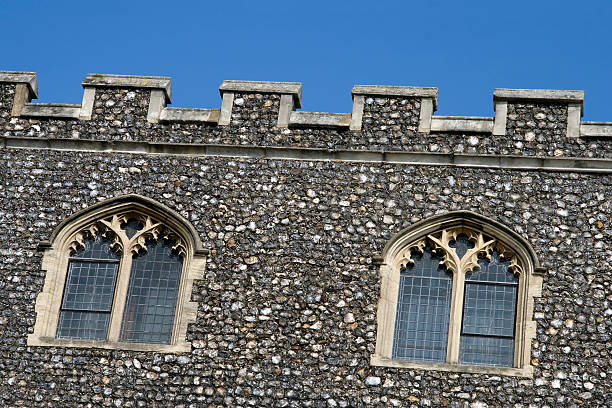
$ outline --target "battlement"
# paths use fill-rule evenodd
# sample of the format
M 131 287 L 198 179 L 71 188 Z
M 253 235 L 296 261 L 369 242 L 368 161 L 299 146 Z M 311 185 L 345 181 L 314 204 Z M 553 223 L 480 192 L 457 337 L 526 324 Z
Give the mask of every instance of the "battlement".
M 165 77 L 89 74 L 82 83 L 84 92 L 82 104 L 31 103 L 32 99 L 38 98 L 37 74 L 32 72 L 0 71 L 0 83 L 16 85 L 11 115 L 15 117 L 52 118 L 91 120 L 96 93 L 106 88 L 128 88 L 150 91 L 146 117 L 148 122 L 201 122 L 227 126 L 231 124 L 237 94 L 257 94 L 278 95 L 280 100 L 276 124 L 278 128 L 294 127 L 324 127 L 349 128 L 354 131 L 362 130 L 365 100 L 403 98 L 416 100 L 420 105 L 418 124 L 418 133 L 441 132 L 460 132 L 505 135 L 508 110 L 508 104 L 543 103 L 553 103 L 567 106 L 566 136 L 571 138 L 584 137 L 612 137 L 612 122 L 580 122 L 584 109 L 584 92 L 572 90 L 508 89 L 495 89 L 493 96 L 495 117 L 443 116 L 433 116 L 438 107 L 438 89 L 431 87 L 385 86 L 357 85 L 352 89 L 353 108 L 351 113 L 338 113 L 295 111 L 302 107 L 302 84 L 296 82 L 224 81 L 219 88 L 222 99 L 221 107 L 217 109 L 182 108 L 168 107 L 172 100 L 171 78 Z

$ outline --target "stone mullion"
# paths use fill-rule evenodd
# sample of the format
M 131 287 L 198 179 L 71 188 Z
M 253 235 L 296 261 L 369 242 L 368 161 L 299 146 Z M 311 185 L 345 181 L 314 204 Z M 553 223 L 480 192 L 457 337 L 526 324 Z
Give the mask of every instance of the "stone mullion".
M 465 282 L 465 273 L 461 270 L 454 273 L 453 280 L 451 300 L 451 305 L 448 336 L 447 349 L 447 363 L 456 364 L 458 363 L 459 355 L 459 348 L 461 328 L 463 309 L 463 305 Z
M 131 251 L 124 251 L 123 257 L 118 275 L 114 296 L 111 318 L 107 340 L 111 342 L 115 342 L 119 341 L 121 326 L 126 302 L 127 294 L 131 271 L 132 263 L 132 256 Z

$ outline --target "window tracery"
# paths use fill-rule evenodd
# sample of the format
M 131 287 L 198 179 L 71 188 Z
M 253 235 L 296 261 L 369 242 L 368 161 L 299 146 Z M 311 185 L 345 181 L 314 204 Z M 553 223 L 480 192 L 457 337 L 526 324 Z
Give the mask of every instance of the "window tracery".
M 38 295 L 36 305 L 37 317 L 34 333 L 28 337 L 28 345 L 43 345 L 87 346 L 176 352 L 190 350 L 190 345 L 185 339 L 187 324 L 195 320 L 196 306 L 190 298 L 193 281 L 202 275 L 207 251 L 203 250 L 196 231 L 179 215 L 165 206 L 143 197 L 132 195 L 109 200 L 75 214 L 56 229 L 50 243 L 44 244 L 43 268 L 47 271 L 43 292 Z
M 378 333 L 375 353 L 372 357 L 372 364 L 379 365 L 471 372 L 490 372 L 529 376 L 532 371 L 529 361 L 530 340 L 535 336 L 535 324 L 531 319 L 534 297 L 540 294 L 542 271 L 529 245 L 522 239 L 502 225 L 473 213 L 462 211 L 433 217 L 401 232 L 388 243 L 381 261 L 382 286 L 378 312 Z

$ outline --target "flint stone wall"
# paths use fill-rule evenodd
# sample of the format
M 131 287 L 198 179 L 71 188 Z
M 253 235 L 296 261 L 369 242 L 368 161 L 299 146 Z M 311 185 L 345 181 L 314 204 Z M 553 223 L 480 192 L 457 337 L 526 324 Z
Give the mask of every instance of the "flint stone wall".
M 294 126 L 284 129 L 276 127 L 280 98 L 278 94 L 236 93 L 230 126 L 219 126 L 209 123 L 147 123 L 147 111 L 151 90 L 141 89 L 104 88 L 96 91 L 92 120 L 11 118 L 6 108 L 12 105 L 14 86 L 0 83 L 2 98 L 0 113 L 0 134 L 22 137 L 47 138 L 65 138 L 112 141 L 132 141 L 166 143 L 198 143 L 336 149 L 399 151 L 564 157 L 612 158 L 612 144 L 608 139 L 594 138 L 566 138 L 567 105 L 556 103 L 508 103 L 508 117 L 505 136 L 473 133 L 451 132 L 425 134 L 418 132 L 420 100 L 416 98 L 384 97 L 370 97 L 365 100 L 362 130 L 352 131 L 347 128 L 310 128 Z
M 390 406 L 505 407 L 612 406 L 612 174 L 580 173 L 360 163 L 62 151 L 0 147 L 0 407 L 357 407 Z M 547 269 L 541 298 L 536 299 L 537 339 L 532 345 L 533 378 L 409 370 L 369 366 L 376 339 L 376 308 L 380 292 L 379 267 L 372 262 L 393 234 L 423 219 L 452 210 L 471 210 L 504 224 L 528 240 Z M 199 303 L 197 322 L 189 327 L 187 338 L 193 344 L 190 354 L 165 354 L 96 349 L 28 347 L 25 341 L 35 322 L 34 302 L 45 280 L 38 246 L 64 218 L 99 201 L 129 193 L 150 197 L 177 211 L 192 223 L 211 252 L 204 278 L 196 284 L 191 297 Z M 2 136 L 17 137 L 123 140 L 424 151 L 464 148 L 464 152 L 555 156 L 555 150 L 578 157 L 610 157 L 610 141 L 569 140 L 564 136 L 565 116 L 557 104 L 508 104 L 508 135 L 496 142 L 481 135 L 417 134 L 420 103 L 410 98 L 366 99 L 362 131 L 315 128 L 276 129 L 279 96 L 266 94 L 236 94 L 231 126 L 208 124 L 157 124 L 146 122 L 149 90 L 108 88 L 96 95 L 92 121 L 10 118 L 13 85 L 0 84 L 0 131 Z M 533 140 L 524 140 L 527 132 L 535 133 Z M 601 143 L 605 148 L 591 148 L 589 143 Z

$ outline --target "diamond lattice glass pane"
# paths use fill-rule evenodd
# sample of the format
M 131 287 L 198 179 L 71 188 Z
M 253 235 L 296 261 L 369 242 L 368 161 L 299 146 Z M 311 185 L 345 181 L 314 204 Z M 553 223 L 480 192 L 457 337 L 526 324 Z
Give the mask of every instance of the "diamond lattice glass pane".
M 110 318 L 110 314 L 102 312 L 89 312 L 62 310 L 60 313 L 56 335 L 57 338 L 62 339 L 97 340 L 106 340 Z
M 137 232 L 143 229 L 143 225 L 136 219 L 135 218 L 131 218 L 124 224 L 120 227 L 126 232 L 127 237 L 131 239 Z
M 182 257 L 172 252 L 172 243 L 161 240 L 147 242 L 147 253 L 134 255 L 121 331 L 121 340 L 131 342 L 155 343 L 170 344 L 183 261 Z
M 95 239 L 86 239 L 83 243 L 85 248 L 77 251 L 70 256 L 73 258 L 89 259 L 110 260 L 120 260 L 120 254 L 118 254 L 110 248 L 113 241 L 105 238 L 98 234 Z
M 419 361 L 431 361 L 442 362 L 446 360 L 446 353 L 450 308 L 452 277 L 440 263 L 441 259 L 430 252 L 432 248 L 426 247 L 423 256 L 414 256 L 414 265 L 408 267 L 401 271 L 392 355 L 392 359 L 405 359 Z
M 512 337 L 514 333 L 517 293 L 517 286 L 506 286 L 490 284 L 484 284 L 466 283 L 465 290 L 463 325 L 463 333 L 467 334 L 499 336 L 507 336 Z
M 483 365 L 490 366 L 513 367 L 514 347 L 514 339 L 510 338 L 471 336 L 462 336 L 460 345 L 459 360 L 460 364 Z
M 62 305 L 62 309 L 66 309 L 86 311 L 103 311 L 110 312 L 112 304 L 115 284 L 117 273 L 118 263 L 107 263 L 71 260 L 69 266 Z

